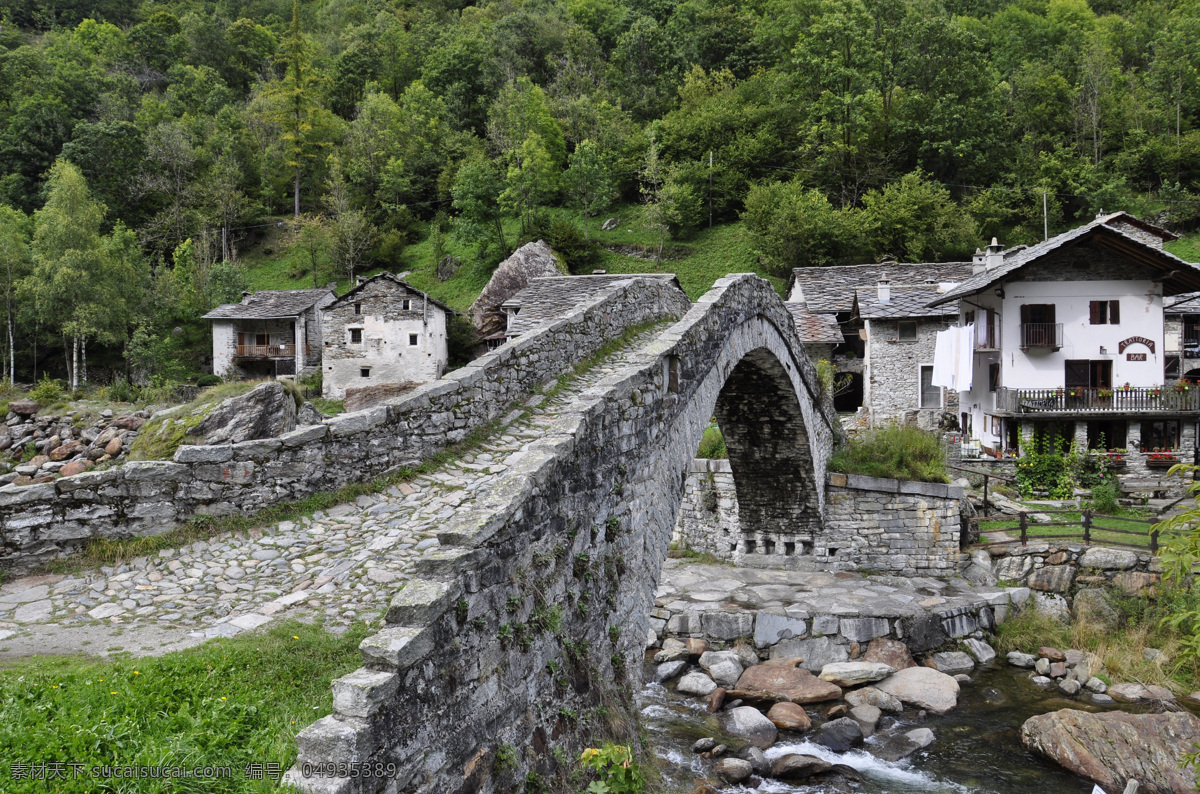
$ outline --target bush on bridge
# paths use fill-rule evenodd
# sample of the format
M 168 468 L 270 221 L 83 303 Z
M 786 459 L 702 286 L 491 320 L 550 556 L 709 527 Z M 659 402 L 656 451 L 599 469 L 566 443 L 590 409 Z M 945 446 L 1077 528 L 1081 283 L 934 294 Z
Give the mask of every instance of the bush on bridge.
M 945 450 L 936 434 L 913 426 L 893 424 L 858 434 L 834 454 L 829 463 L 829 471 L 875 477 L 927 482 L 946 483 L 950 481 L 946 467 Z

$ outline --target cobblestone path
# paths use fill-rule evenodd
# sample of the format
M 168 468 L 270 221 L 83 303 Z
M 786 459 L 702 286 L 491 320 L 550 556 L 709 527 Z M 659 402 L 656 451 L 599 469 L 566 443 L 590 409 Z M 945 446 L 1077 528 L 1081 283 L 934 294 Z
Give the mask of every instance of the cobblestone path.
M 354 620 L 376 621 L 418 557 L 439 544 L 433 532 L 461 506 L 489 487 L 575 396 L 626 364 L 658 331 L 651 329 L 547 398 L 536 394 L 505 419 L 506 426 L 477 449 L 426 475 L 304 518 L 245 532 L 229 533 L 119 565 L 67 575 L 29 576 L 0 585 L 0 657 L 52 653 L 127 651 L 139 655 L 179 649 L 216 637 L 229 637 L 282 618 L 323 619 L 330 630 L 343 632 Z

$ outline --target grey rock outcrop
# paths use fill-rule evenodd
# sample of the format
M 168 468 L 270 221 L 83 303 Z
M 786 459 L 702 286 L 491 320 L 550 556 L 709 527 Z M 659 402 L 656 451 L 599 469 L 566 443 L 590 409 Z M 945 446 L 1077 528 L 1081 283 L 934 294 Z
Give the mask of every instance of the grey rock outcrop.
M 211 410 L 206 418 L 199 423 L 190 435 L 202 437 L 204 445 L 214 445 L 277 437 L 296 428 L 297 418 L 295 402 L 278 381 L 271 381 L 260 385 L 245 394 L 227 399 Z
M 506 326 L 505 316 L 500 307 L 504 302 L 529 285 L 534 278 L 564 275 L 549 245 L 543 239 L 523 245 L 497 267 L 484 289 L 469 310 L 475 328 L 481 338 L 504 330 Z
M 312 402 L 305 401 L 297 413 L 296 422 L 297 426 L 309 426 L 318 425 L 323 422 L 323 418 L 321 414 L 315 407 Z

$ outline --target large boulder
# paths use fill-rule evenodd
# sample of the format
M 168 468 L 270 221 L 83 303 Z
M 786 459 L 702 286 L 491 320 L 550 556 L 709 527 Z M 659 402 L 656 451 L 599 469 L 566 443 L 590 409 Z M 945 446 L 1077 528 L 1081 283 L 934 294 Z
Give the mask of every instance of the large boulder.
M 911 705 L 939 714 L 945 713 L 956 707 L 959 690 L 958 682 L 951 676 L 928 667 L 915 667 L 899 671 L 883 681 L 875 685 L 880 691 L 892 695 L 903 703 Z
M 791 753 L 777 758 L 772 763 L 771 777 L 785 780 L 806 778 L 829 771 L 833 767 L 830 763 L 815 756 Z
M 781 658 L 796 657 L 802 659 L 801 665 L 810 672 L 818 673 L 827 664 L 849 660 L 849 652 L 846 646 L 838 644 L 832 637 L 815 637 L 804 639 L 793 638 L 782 640 L 770 650 L 772 658 Z
M 861 659 L 866 662 L 878 662 L 889 666 L 895 670 L 906 669 L 917 665 L 905 643 L 901 641 L 883 637 L 879 637 L 871 641 Z
M 566 275 L 546 241 L 539 240 L 522 246 L 498 266 L 477 299 L 469 309 L 473 324 L 480 338 L 506 330 L 505 312 L 500 308 L 503 303 L 530 284 L 534 278 Z
M 743 668 L 738 654 L 732 651 L 706 651 L 699 657 L 699 664 L 718 685 L 728 687 L 735 685 L 742 674 Z
M 1107 694 L 1117 702 L 1137 704 L 1153 704 L 1161 702 L 1170 702 L 1175 700 L 1174 694 L 1167 688 L 1156 685 L 1145 685 L 1138 683 L 1119 683 L 1107 687 Z
M 885 712 L 896 713 L 903 711 L 903 705 L 899 699 L 872 686 L 869 686 L 847 692 L 844 697 L 847 704 L 853 708 L 859 706 L 868 705 L 876 707 Z
M 731 736 L 743 739 L 761 749 L 769 748 L 777 740 L 778 730 L 770 720 L 755 708 L 747 706 L 741 706 L 721 712 L 720 716 L 722 728 Z
M 812 742 L 824 746 L 837 753 L 844 753 L 852 747 L 862 744 L 864 739 L 864 733 L 859 723 L 850 717 L 843 717 L 828 722 L 819 727 L 811 738 Z
M 1141 714 L 1114 712 L 1092 714 L 1071 708 L 1030 717 L 1021 727 L 1021 737 L 1025 747 L 1098 784 L 1109 791 L 1120 791 L 1128 780 L 1135 779 L 1140 783 L 1139 791 L 1148 794 L 1182 794 L 1195 792 L 1194 773 L 1180 768 L 1182 759 L 1200 740 L 1200 719 L 1188 712 Z
M 1127 570 L 1132 568 L 1137 564 L 1138 555 L 1135 551 L 1098 547 L 1091 547 L 1083 553 L 1079 560 L 1080 567 L 1104 570 Z
M 723 758 L 714 767 L 714 772 L 726 781 L 734 784 L 739 783 L 748 778 L 753 772 L 753 766 L 749 761 L 737 758 Z
M 772 705 L 765 716 L 780 729 L 801 732 L 809 730 L 812 724 L 811 719 L 803 707 L 791 702 L 779 702 Z
M 206 416 L 188 435 L 202 437 L 201 443 L 208 445 L 235 443 L 250 440 L 277 437 L 296 428 L 296 406 L 293 398 L 278 381 L 270 381 L 259 385 L 245 394 L 227 399 L 211 409 Z
M 740 691 L 755 691 L 764 692 L 778 700 L 787 699 L 800 704 L 819 702 L 840 699 L 842 692 L 841 688 L 835 684 L 821 680 L 805 669 L 777 664 L 760 664 L 749 668 L 743 672 L 737 683 L 736 689 Z
M 701 672 L 693 672 L 685 675 L 679 680 L 676 689 L 678 693 L 700 696 L 708 696 L 718 687 L 709 676 Z
M 8 407 L 9 411 L 17 415 L 26 417 L 35 415 L 39 408 L 39 404 L 33 400 L 16 400 L 9 402 Z

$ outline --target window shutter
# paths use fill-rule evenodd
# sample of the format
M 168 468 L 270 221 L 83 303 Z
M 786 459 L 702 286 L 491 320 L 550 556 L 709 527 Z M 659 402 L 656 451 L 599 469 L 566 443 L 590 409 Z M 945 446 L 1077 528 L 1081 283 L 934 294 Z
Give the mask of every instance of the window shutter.
M 1111 300 L 1109 303 L 1109 320 L 1110 324 L 1119 324 L 1120 318 L 1119 300 Z
M 1067 360 L 1065 363 L 1065 388 L 1077 388 L 1081 387 L 1085 388 L 1090 386 L 1090 362 L 1087 360 Z
M 1102 308 L 1104 305 L 1104 301 L 1090 301 L 1089 307 L 1090 309 L 1090 324 L 1094 325 L 1099 324 L 1103 324 L 1104 320 L 1102 312 Z
M 1056 309 L 1055 304 L 1045 304 L 1046 319 L 1045 322 L 1052 324 L 1056 324 Z
M 1020 322 L 1022 325 L 1030 323 L 1030 306 L 1024 304 L 1020 306 Z

